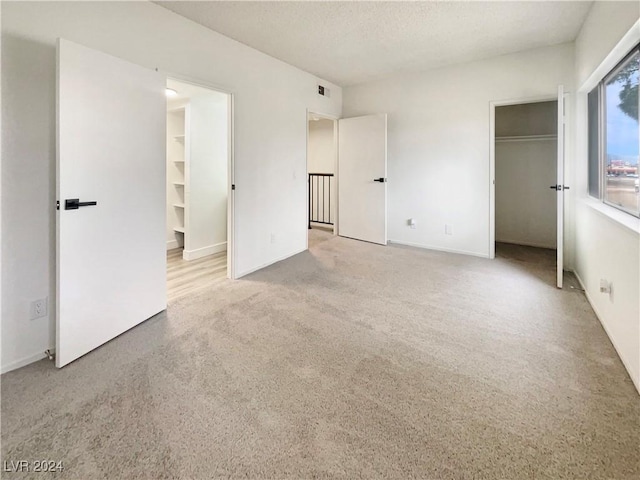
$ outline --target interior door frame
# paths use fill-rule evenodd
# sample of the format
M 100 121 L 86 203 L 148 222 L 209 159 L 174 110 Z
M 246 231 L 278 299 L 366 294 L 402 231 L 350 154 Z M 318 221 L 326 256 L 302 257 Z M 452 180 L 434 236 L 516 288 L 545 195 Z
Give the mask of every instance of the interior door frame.
M 180 82 L 189 84 L 207 89 L 223 94 L 227 95 L 228 103 L 228 135 L 227 190 L 228 195 L 227 204 L 227 279 L 237 279 L 235 267 L 237 263 L 236 259 L 235 238 L 235 188 L 231 188 L 235 185 L 235 152 L 234 133 L 235 129 L 234 120 L 234 93 L 229 89 L 204 81 L 183 75 L 169 72 L 162 72 L 165 77 L 165 83 L 169 79 Z
M 495 256 L 495 136 L 495 115 L 496 107 L 522 104 L 558 101 L 557 91 L 552 94 L 547 95 L 497 101 L 490 101 L 489 106 L 489 165 L 490 169 L 489 176 L 489 258 L 494 260 Z
M 308 203 L 310 186 L 308 182 L 309 168 L 309 117 L 313 115 L 320 118 L 333 121 L 334 165 L 334 185 L 336 198 L 335 211 L 335 216 L 333 228 L 333 235 L 337 237 L 338 233 L 339 206 L 338 199 L 339 193 L 338 186 L 339 182 L 338 173 L 338 121 L 341 117 L 333 115 L 314 111 L 306 108 L 305 126 L 306 132 L 305 178 L 306 188 L 305 203 L 307 204 L 305 229 L 307 229 L 309 217 L 309 208 Z M 308 234 L 305 237 L 305 248 L 309 249 L 308 240 Z

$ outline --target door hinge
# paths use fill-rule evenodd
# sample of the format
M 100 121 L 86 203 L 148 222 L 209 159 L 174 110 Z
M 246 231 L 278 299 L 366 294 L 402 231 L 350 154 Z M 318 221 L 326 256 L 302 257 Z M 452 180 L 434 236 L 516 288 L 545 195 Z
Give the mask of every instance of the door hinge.
M 235 188 L 235 184 L 232 184 L 231 186 L 231 190 L 233 190 L 234 192 Z
M 60 202 L 58 199 L 56 202 L 56 210 L 59 210 L 60 208 Z

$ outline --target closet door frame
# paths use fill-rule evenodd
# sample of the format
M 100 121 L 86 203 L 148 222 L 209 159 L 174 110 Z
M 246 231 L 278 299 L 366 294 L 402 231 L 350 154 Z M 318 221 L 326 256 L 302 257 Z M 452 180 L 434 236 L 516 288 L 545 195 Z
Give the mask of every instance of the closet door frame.
M 235 96 L 232 90 L 209 82 L 172 72 L 168 72 L 164 71 L 165 81 L 170 79 L 215 91 L 219 93 L 227 95 L 228 101 L 228 137 L 227 190 L 228 194 L 227 205 L 227 278 L 232 279 L 237 279 L 235 267 L 236 263 L 235 234 L 235 156 L 234 133 L 235 129 L 234 122 L 234 100 Z
M 530 103 L 549 102 L 558 102 L 557 91 L 548 95 L 505 100 L 499 101 L 489 101 L 489 186 L 489 219 L 488 258 L 495 259 L 495 241 L 496 225 L 495 218 L 496 214 L 495 193 L 495 143 L 496 139 L 495 128 L 495 113 L 497 107 Z

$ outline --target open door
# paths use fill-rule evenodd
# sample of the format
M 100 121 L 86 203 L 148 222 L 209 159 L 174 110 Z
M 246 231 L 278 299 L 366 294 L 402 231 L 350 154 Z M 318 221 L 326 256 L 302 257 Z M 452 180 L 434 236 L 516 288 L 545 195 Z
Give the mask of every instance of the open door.
M 57 218 L 57 263 L 56 367 L 62 367 L 166 308 L 165 199 L 165 78 L 156 72 L 62 39 L 58 41 L 57 74 L 57 196 L 59 203 Z
M 338 235 L 346 237 L 386 245 L 387 241 L 387 114 L 378 114 L 338 120 Z
M 563 288 L 563 246 L 564 212 L 564 190 L 569 189 L 564 184 L 564 141 L 565 129 L 564 96 L 564 88 L 562 84 L 558 88 L 557 113 L 557 179 L 556 183 L 557 199 L 557 288 Z

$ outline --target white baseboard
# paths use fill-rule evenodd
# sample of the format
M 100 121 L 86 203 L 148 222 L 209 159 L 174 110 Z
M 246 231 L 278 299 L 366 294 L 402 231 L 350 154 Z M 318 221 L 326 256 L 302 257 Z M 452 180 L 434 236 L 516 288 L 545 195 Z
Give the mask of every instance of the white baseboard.
M 640 378 L 634 378 L 631 374 L 631 370 L 628 365 L 624 358 L 620 354 L 620 350 L 618 347 L 614 338 L 611 334 L 606 324 L 603 320 L 603 318 L 596 307 L 589 293 L 586 288 L 584 283 L 576 271 L 573 272 L 577 279 L 581 287 L 584 291 L 586 297 L 591 307 L 596 315 L 618 355 L 634 385 L 640 396 Z
M 180 246 L 177 240 L 170 240 L 168 241 L 167 242 L 167 250 L 170 250 L 178 248 Z
M 2 365 L 0 369 L 0 373 L 4 374 L 8 372 L 25 366 L 43 359 L 47 358 L 43 350 L 42 352 L 36 353 L 15 361 L 11 362 L 6 365 Z
M 396 240 L 389 240 L 388 243 L 389 243 L 420 248 L 431 250 L 440 251 L 450 253 L 468 255 L 483 258 L 489 258 L 489 255 L 476 252 L 438 247 L 434 246 L 415 243 Z
M 238 279 L 274 264 L 291 257 L 304 252 L 307 251 L 307 247 L 303 249 L 283 256 L 254 268 L 247 270 L 236 275 L 236 279 Z
M 556 245 L 552 245 L 523 241 L 516 240 L 500 239 L 499 241 L 496 237 L 496 243 L 504 243 L 518 245 L 527 246 L 536 248 L 540 248 L 556 250 L 557 249 Z
M 183 260 L 193 260 L 217 253 L 223 252 L 227 250 L 227 241 L 197 249 L 191 250 L 183 250 Z

